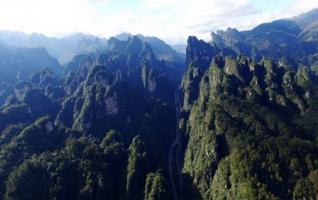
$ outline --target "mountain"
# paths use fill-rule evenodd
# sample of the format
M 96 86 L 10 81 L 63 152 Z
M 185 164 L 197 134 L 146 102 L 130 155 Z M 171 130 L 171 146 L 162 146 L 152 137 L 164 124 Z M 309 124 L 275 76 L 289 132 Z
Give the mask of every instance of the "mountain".
M 35 72 L 40 71 L 46 68 L 51 68 L 55 73 L 60 74 L 62 70 L 62 68 L 57 60 L 49 55 L 45 48 L 15 48 L 9 47 L 3 44 L 0 44 L 0 68 L 1 72 L 0 79 L 0 105 L 2 105 L 6 99 L 13 91 L 13 85 L 17 82 L 25 79 Z
M 50 55 L 56 58 L 63 64 L 64 64 L 72 60 L 75 55 L 82 54 L 86 54 L 91 52 L 98 51 L 104 49 L 107 41 L 105 38 L 100 38 L 95 36 L 77 33 L 59 38 L 52 37 L 48 37 L 42 34 L 33 33 L 29 35 L 24 33 L 19 32 L 1 31 L 0 34 L 0 41 L 5 44 L 12 47 L 16 47 L 37 48 L 42 47 L 46 48 Z
M 33 74 L 27 78 L 18 82 L 14 86 L 14 92 L 7 100 L 0 113 L 0 194 L 2 199 L 104 199 L 105 195 L 111 199 L 154 199 L 171 199 L 171 191 L 168 180 L 168 161 L 169 147 L 175 135 L 176 125 L 174 98 L 175 89 L 180 78 L 178 73 L 163 61 L 156 58 L 149 44 L 144 42 L 138 37 L 132 37 L 125 41 L 112 38 L 108 41 L 111 48 L 101 52 L 76 56 L 66 67 L 66 74 L 60 78 L 55 75 L 54 71 L 47 68 Z M 24 185 L 24 180 L 29 180 L 28 186 Z
M 243 55 L 239 57 L 216 55 L 211 45 L 198 40 L 194 37 L 190 37 L 188 41 L 187 55 L 188 59 L 187 71 L 183 77 L 182 88 L 184 104 L 180 114 L 179 127 L 181 135 L 181 148 L 183 153 L 179 153 L 181 169 L 175 171 L 182 179 L 179 196 L 183 199 L 312 199 L 317 197 L 318 164 L 316 164 L 318 156 L 317 125 L 316 115 L 317 111 L 317 85 L 318 77 L 308 68 L 301 66 L 296 68 L 264 58 L 258 63 Z
M 107 45 L 107 39 L 100 37 L 85 34 L 81 33 L 77 33 L 66 36 L 59 38 L 52 37 L 48 37 L 42 34 L 34 33 L 29 35 L 21 32 L 0 31 L 0 42 L 1 42 L 8 46 L 16 48 L 19 47 L 34 48 L 38 48 L 42 47 L 46 48 L 50 55 L 58 59 L 61 64 L 66 64 L 72 60 L 76 56 L 80 54 L 86 54 L 103 51 L 108 48 Z M 154 53 L 159 60 L 163 60 L 172 67 L 177 68 L 181 74 L 184 69 L 184 53 L 180 53 L 176 51 L 163 41 L 158 38 L 154 37 L 146 37 L 139 34 L 137 35 L 143 42 L 147 42 L 152 48 Z M 134 36 L 126 33 L 123 33 L 116 36 L 117 39 L 124 41 L 128 40 L 129 37 L 133 37 Z
M 235 51 L 237 55 L 245 55 L 250 57 L 259 61 L 265 56 L 274 59 L 287 60 L 292 63 L 300 63 L 317 68 L 317 63 L 316 61 L 318 48 L 317 43 L 317 29 L 318 19 L 317 21 L 318 10 L 316 9 L 293 18 L 278 20 L 268 23 L 261 24 L 251 30 L 241 32 L 235 29 L 230 28 L 225 31 L 217 31 L 216 33 L 212 32 L 212 39 L 211 43 L 218 48 L 229 48 Z
M 149 44 L 152 48 L 154 52 L 158 59 L 160 59 L 168 61 L 177 61 L 181 59 L 182 59 L 182 54 L 181 54 L 173 49 L 170 46 L 160 39 L 156 37 L 152 37 L 144 36 L 140 34 L 135 35 L 143 41 Z M 129 37 L 131 37 L 135 36 L 127 33 L 122 33 L 114 37 L 120 40 L 128 40 Z
M 135 35 L 142 40 L 144 42 L 148 43 L 151 47 L 152 48 L 154 53 L 159 60 L 163 60 L 172 67 L 176 68 L 181 74 L 184 70 L 184 60 L 185 56 L 183 52 L 179 52 L 175 50 L 169 45 L 167 44 L 162 40 L 156 37 L 152 37 L 144 36 L 140 34 Z M 133 35 L 126 33 L 122 33 L 114 37 L 120 40 L 128 40 L 128 38 L 133 37 Z
M 231 28 L 213 34 L 212 42 L 206 42 L 194 36 L 188 38 L 185 55 L 181 54 L 158 38 L 135 35 L 123 34 L 106 39 L 80 34 L 56 39 L 37 34 L 27 35 L 17 32 L 1 32 L 0 36 L 5 42 L 0 44 L 0 104 L 0 199 L 9 200 L 73 199 L 86 200 L 100 200 L 104 199 L 121 200 L 222 200 L 226 199 L 267 200 L 281 200 L 318 199 L 318 77 L 316 67 L 317 42 L 314 36 L 317 10 L 296 17 L 262 24 L 249 31 L 240 31 Z M 49 55 L 54 53 L 61 59 L 66 52 L 69 61 L 60 66 L 58 60 Z
M 57 119 L 65 125 L 70 124 L 67 122 L 74 118 L 72 127 L 81 131 L 86 131 L 97 134 L 104 134 L 107 129 L 116 128 L 124 128 L 121 122 L 117 127 L 115 121 L 125 121 L 136 118 L 134 115 L 145 113 L 148 104 L 150 105 L 159 99 L 173 106 L 174 87 L 176 87 L 177 81 L 172 70 L 162 62 L 157 60 L 151 48 L 147 43 L 143 43 L 138 37 L 133 37 L 126 41 L 120 41 L 114 38 L 109 39 L 112 47 L 110 52 L 105 54 L 89 56 L 82 58 L 80 62 L 75 59 L 73 63 L 80 63 L 76 67 L 72 66 L 75 70 L 70 72 L 66 77 L 64 86 L 67 94 L 70 95 L 63 104 L 64 105 Z M 111 122 L 99 125 L 98 121 L 103 122 L 107 119 Z M 74 112 L 66 112 L 73 108 Z M 104 98 L 103 102 L 98 102 Z M 112 124 L 111 120 L 115 120 Z
M 134 35 L 125 41 L 114 38 L 108 40 L 108 48 L 103 51 L 77 56 L 67 64 L 64 77 L 56 76 L 53 70 L 45 68 L 14 84 L 13 88 L 14 92 L 8 97 L 0 112 L 0 194 L 2 199 L 104 199 L 105 195 L 111 199 L 149 199 L 153 200 L 178 199 L 312 199 L 317 198 L 318 184 L 318 143 L 317 126 L 318 76 L 309 68 L 300 64 L 296 66 L 266 58 L 257 61 L 245 56 L 236 56 L 235 51 L 229 48 L 220 48 L 191 36 L 188 40 L 186 60 L 187 68 L 179 88 L 179 73 L 161 60 L 156 58 L 150 45 Z

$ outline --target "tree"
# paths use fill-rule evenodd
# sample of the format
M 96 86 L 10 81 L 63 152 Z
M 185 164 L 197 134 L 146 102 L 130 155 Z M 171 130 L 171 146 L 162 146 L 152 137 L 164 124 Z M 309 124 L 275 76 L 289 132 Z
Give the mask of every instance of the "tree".
M 140 136 L 136 136 L 133 140 L 128 150 L 129 152 L 127 171 L 127 181 L 126 185 L 127 199 L 132 200 L 139 200 L 143 198 L 143 186 L 145 185 L 145 181 L 148 168 L 147 165 L 147 154 L 145 150 L 145 144 L 141 141 Z
M 155 173 L 149 173 L 147 176 L 145 188 L 145 195 L 144 200 L 164 200 L 168 199 L 167 190 L 167 185 L 166 180 L 159 171 Z

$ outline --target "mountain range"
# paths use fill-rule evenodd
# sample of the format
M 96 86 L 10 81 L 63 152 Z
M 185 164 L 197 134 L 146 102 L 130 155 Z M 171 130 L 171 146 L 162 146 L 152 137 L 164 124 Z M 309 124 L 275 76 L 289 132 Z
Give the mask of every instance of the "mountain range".
M 284 61 L 287 60 L 291 63 L 303 64 L 312 66 L 313 68 L 317 68 L 317 52 L 318 46 L 317 42 L 318 38 L 317 20 L 318 10 L 314 9 L 312 11 L 290 19 L 284 19 L 278 20 L 268 23 L 261 24 L 251 30 L 245 31 L 238 31 L 237 29 L 229 28 L 225 31 L 211 32 L 212 39 L 211 44 L 218 48 L 228 48 L 234 51 L 233 53 L 240 55 L 245 55 L 259 61 L 264 57 L 269 57 L 275 59 Z
M 318 198 L 318 50 L 318 9 L 293 18 L 279 20 L 259 25 L 251 30 L 239 31 L 233 28 L 211 33 L 211 41 L 203 41 L 194 36 L 189 36 L 185 53 L 182 45 L 178 45 L 179 52 L 159 38 L 124 33 L 107 39 L 89 35 L 80 34 L 59 38 L 53 38 L 38 34 L 29 35 L 18 32 L 0 32 L 0 160 L 0 199 L 9 200 L 77 199 L 94 200 L 110 199 L 115 200 L 229 200 L 233 199 L 262 200 L 293 200 Z
M 74 56 L 81 54 L 86 54 L 100 51 L 104 50 L 108 48 L 107 39 L 102 37 L 99 37 L 92 35 L 80 33 L 76 33 L 65 36 L 59 38 L 53 37 L 48 37 L 42 34 L 34 33 L 29 35 L 22 32 L 0 31 L 0 42 L 1 42 L 8 46 L 16 48 L 18 47 L 35 48 L 42 47 L 46 48 L 50 55 L 58 59 L 61 64 L 64 64 L 70 62 Z M 147 43 L 151 45 L 155 53 L 159 59 L 170 61 L 175 61 L 179 62 L 183 59 L 184 55 L 171 48 L 168 44 L 158 38 L 154 37 L 146 37 L 142 35 L 138 34 L 137 36 L 142 40 Z M 123 33 L 116 36 L 114 36 L 118 39 L 122 40 L 126 40 L 133 35 L 127 33 Z

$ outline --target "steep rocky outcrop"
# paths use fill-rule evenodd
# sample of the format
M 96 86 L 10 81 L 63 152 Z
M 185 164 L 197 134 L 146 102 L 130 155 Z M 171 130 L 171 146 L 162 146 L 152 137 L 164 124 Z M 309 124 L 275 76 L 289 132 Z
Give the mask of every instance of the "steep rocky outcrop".
M 97 135 L 104 134 L 106 130 L 113 128 L 119 128 L 124 129 L 122 122 L 126 122 L 128 126 L 134 118 L 142 113 L 148 112 L 159 103 L 167 103 L 166 108 L 172 110 L 174 89 L 177 83 L 174 76 L 174 71 L 167 67 L 161 62 L 156 59 L 149 45 L 135 37 L 125 42 L 118 40 L 114 38 L 109 40 L 111 47 L 111 52 L 103 54 L 88 56 L 83 59 L 75 69 L 73 65 L 76 61 L 72 62 L 72 70 L 65 80 L 64 87 L 68 95 L 65 99 L 63 106 L 57 118 L 57 122 L 80 131 L 89 132 Z
M 183 85 L 184 97 L 185 101 L 179 124 L 181 132 L 183 132 L 184 161 L 182 170 L 184 183 L 182 195 L 184 199 L 294 199 L 311 197 L 315 198 L 317 194 L 317 188 L 313 180 L 317 178 L 317 133 L 309 128 L 317 125 L 314 119 L 307 121 L 317 110 L 317 78 L 311 70 L 305 67 L 294 68 L 282 65 L 268 59 L 264 59 L 259 62 L 255 62 L 248 58 L 242 56 L 236 57 L 226 57 L 210 54 L 211 60 L 209 67 L 205 63 L 197 64 L 196 68 L 201 70 L 199 75 L 185 74 Z M 199 91 L 188 90 L 189 86 L 194 79 Z M 189 62 L 188 70 L 193 68 L 192 58 Z M 195 49 L 200 47 L 192 47 L 193 43 L 189 43 L 189 49 Z M 308 192 L 309 194 L 300 193 L 300 188 Z M 192 97 L 192 101 L 187 101 L 188 97 Z

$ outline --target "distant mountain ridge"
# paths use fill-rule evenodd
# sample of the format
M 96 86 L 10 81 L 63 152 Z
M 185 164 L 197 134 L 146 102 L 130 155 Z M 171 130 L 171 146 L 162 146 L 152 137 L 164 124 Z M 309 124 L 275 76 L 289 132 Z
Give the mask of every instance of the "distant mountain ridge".
M 313 65 L 313 67 L 318 66 L 317 58 L 318 56 L 318 9 L 313 10 L 299 16 L 288 19 L 283 19 L 261 24 L 251 30 L 245 31 L 239 31 L 236 29 L 229 28 L 225 31 L 219 31 L 211 33 L 212 38 L 211 45 L 221 48 L 229 48 L 235 51 L 237 55 L 245 55 L 257 60 L 261 60 L 263 56 L 275 59 L 286 59 L 292 62 L 301 63 L 305 65 Z
M 176 51 L 159 38 L 137 35 L 123 34 L 103 40 L 94 36 L 79 34 L 59 39 L 34 34 L 30 36 L 17 32 L 0 35 L 0 199 L 11 200 L 73 199 L 78 200 L 239 200 L 318 200 L 318 73 L 313 70 L 317 59 L 317 42 L 314 36 L 317 10 L 297 17 L 262 24 L 249 31 L 240 31 L 231 28 L 214 33 L 212 42 L 206 42 L 194 36 L 189 37 L 185 55 Z M 71 60 L 62 66 L 49 52 L 63 57 Z M 5 38 L 6 44 L 1 43 L 1 37 Z M 35 45 L 31 47 L 19 47 L 23 45 Z
M 169 45 L 167 44 L 162 40 L 156 37 L 144 36 L 140 34 L 135 35 L 140 38 L 143 41 L 148 43 L 153 49 L 155 54 L 157 55 L 158 59 L 173 60 L 178 59 L 182 59 L 182 52 L 179 52 L 175 50 Z M 130 37 L 133 37 L 134 35 L 127 33 L 121 33 L 121 34 L 115 36 L 117 39 L 122 40 L 126 40 Z
M 7 46 L 3 44 L 0 44 L 0 72 L 1 70 L 0 79 L 0 105 L 2 105 L 7 97 L 13 89 L 13 85 L 17 82 L 23 80 L 31 75 L 36 72 L 38 72 L 46 68 L 51 68 L 58 76 L 61 75 L 62 68 L 57 60 L 49 55 L 45 48 L 41 47 L 37 48 L 14 48 Z
M 79 54 L 88 53 L 95 51 L 101 50 L 105 48 L 107 40 L 105 38 L 101 38 L 91 35 L 79 33 L 74 34 L 60 38 L 48 37 L 42 34 L 34 33 L 29 35 L 21 32 L 0 31 L 0 41 L 4 43 L 9 46 L 16 47 L 25 47 L 30 48 L 41 47 L 45 47 L 50 54 L 59 60 L 63 64 L 69 62 L 75 56 Z
M 102 37 L 98 37 L 93 35 L 88 34 L 78 33 L 73 34 L 59 38 L 55 37 L 49 37 L 42 34 L 34 33 L 30 34 L 26 34 L 22 32 L 6 31 L 0 31 L 0 41 L 8 46 L 15 47 L 15 48 L 20 47 L 32 48 L 39 47 L 45 47 L 49 53 L 49 54 L 58 59 L 61 64 L 64 64 L 71 61 L 76 55 L 82 54 L 86 54 L 94 52 L 102 51 L 107 49 L 107 39 Z M 173 49 L 168 44 L 156 37 L 148 37 L 138 34 L 138 37 L 145 42 L 149 43 L 152 48 L 158 59 L 164 60 L 168 62 L 178 63 L 179 65 L 183 62 L 185 55 L 184 53 L 180 53 Z M 128 38 L 134 36 L 126 33 L 123 33 L 116 36 L 115 37 L 121 40 L 128 40 Z

